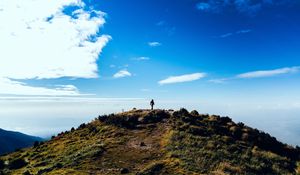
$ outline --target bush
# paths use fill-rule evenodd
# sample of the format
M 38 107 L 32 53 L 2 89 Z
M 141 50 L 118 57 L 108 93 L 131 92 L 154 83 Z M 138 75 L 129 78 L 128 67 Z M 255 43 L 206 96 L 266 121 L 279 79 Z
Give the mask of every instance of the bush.
M 61 163 L 57 163 L 54 167 L 59 169 L 63 167 L 63 164 Z
M 178 111 L 179 113 L 179 114 L 188 116 L 189 112 L 184 108 L 182 108 Z
M 189 113 L 194 116 L 199 116 L 199 115 L 198 111 L 194 110 Z
M 5 165 L 5 164 L 4 160 L 1 160 L 0 158 L 0 170 L 4 169 Z
M 79 127 L 79 129 L 84 129 L 86 126 L 85 122 L 84 124 L 83 122 Z
M 232 119 L 227 116 L 226 117 L 222 117 L 220 118 L 221 124 L 226 124 L 232 122 Z
M 240 128 L 236 126 L 232 126 L 232 128 L 231 126 L 229 130 L 231 131 L 231 132 L 234 138 L 239 139 L 241 138 L 242 134 L 242 132 Z
M 22 158 L 18 158 L 13 160 L 9 163 L 9 169 L 19 169 L 27 165 L 27 162 Z
M 126 168 L 122 168 L 120 172 L 122 174 L 128 174 L 129 172 L 130 171 Z
M 205 128 L 197 126 L 190 126 L 187 131 L 187 132 L 192 134 L 195 135 L 204 136 L 208 136 L 208 134 Z
M 163 169 L 164 165 L 163 163 L 154 163 L 152 164 L 147 167 L 141 172 L 137 173 L 137 175 L 149 175 L 162 174 L 161 171 Z
M 38 147 L 40 143 L 38 142 L 40 141 L 35 141 L 33 145 L 35 149 L 37 147 Z
M 23 175 L 32 175 L 28 170 L 24 172 Z
M 246 125 L 242 122 L 238 122 L 237 125 L 241 128 L 242 128 Z

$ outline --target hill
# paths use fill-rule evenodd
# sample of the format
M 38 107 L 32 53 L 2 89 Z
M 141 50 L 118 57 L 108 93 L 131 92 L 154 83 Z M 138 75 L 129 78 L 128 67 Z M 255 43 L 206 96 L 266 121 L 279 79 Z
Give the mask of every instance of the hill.
M 28 147 L 32 146 L 33 145 L 35 141 L 39 141 L 43 140 L 41 138 L 28 135 L 18 132 L 11 131 L 7 131 L 2 129 L 0 129 L 0 155 L 6 153 L 12 152 L 16 150 L 17 149 Z
M 299 170 L 297 166 L 299 159 L 300 149 L 281 143 L 268 134 L 240 123 L 235 123 L 228 117 L 222 117 L 215 115 L 200 114 L 196 111 L 189 112 L 184 109 L 177 111 L 167 110 L 134 110 L 122 113 L 100 116 L 87 124 L 82 124 L 76 129 L 61 133 L 50 140 L 30 148 L 25 149 L 0 157 L 0 167 L 4 174 L 51 174 L 55 175 L 60 174 L 130 174 L 136 175 L 185 174 L 214 174 L 218 175 L 229 174 L 296 174 Z

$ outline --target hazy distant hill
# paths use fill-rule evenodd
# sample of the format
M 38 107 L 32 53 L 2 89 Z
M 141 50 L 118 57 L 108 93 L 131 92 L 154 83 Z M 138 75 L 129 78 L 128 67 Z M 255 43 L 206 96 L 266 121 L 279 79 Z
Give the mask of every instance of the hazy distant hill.
M 179 111 L 149 110 L 134 110 L 127 112 L 102 116 L 87 124 L 82 124 L 76 129 L 62 133 L 48 141 L 32 147 L 0 157 L 0 167 L 4 174 L 79 174 L 110 174 L 157 175 L 167 174 L 178 175 L 214 174 L 218 175 L 229 174 L 295 174 L 299 171 L 297 164 L 299 160 L 300 150 L 277 141 L 274 137 L 261 131 L 249 127 L 241 123 L 235 123 L 228 117 L 222 117 L 214 115 L 200 114 L 196 111 L 189 112 L 184 109 Z
M 7 131 L 2 129 L 0 129 L 0 154 L 11 152 L 15 151 L 16 149 L 23 148 L 27 147 L 32 146 L 35 141 L 41 141 L 42 139 L 38 137 L 31 136 L 18 132 L 11 131 Z

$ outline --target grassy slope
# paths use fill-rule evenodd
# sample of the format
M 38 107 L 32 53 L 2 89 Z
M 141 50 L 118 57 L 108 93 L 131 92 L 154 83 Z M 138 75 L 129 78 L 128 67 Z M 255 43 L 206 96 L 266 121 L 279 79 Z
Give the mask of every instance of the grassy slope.
M 145 175 L 149 174 L 296 174 L 296 164 L 299 158 L 299 150 L 281 143 L 269 135 L 241 124 L 236 124 L 228 118 L 222 118 L 218 116 L 200 115 L 195 112 L 189 113 L 185 110 L 175 112 L 136 110 L 114 115 L 102 116 L 88 124 L 82 125 L 75 130 L 63 133 L 37 147 L 25 149 L 0 158 L 6 163 L 3 173 L 8 174 L 54 174 L 120 174 L 122 170 L 131 174 Z M 24 159 L 26 164 L 20 168 L 12 169 L 9 164 L 17 159 Z

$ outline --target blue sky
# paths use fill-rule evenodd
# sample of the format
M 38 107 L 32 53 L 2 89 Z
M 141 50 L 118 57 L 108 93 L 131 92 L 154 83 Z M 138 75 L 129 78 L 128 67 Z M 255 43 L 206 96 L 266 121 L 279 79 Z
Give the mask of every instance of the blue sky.
M 296 0 L 172 0 L 124 0 L 120 1 L 114 0 L 72 0 L 68 1 L 58 0 L 49 1 L 43 0 L 38 1 L 26 0 L 20 2 L 5 0 L 0 3 L 0 40 L 1 48 L 5 48 L 0 53 L 1 68 L 0 73 L 0 102 L 4 109 L 10 109 L 11 113 L 7 112 L 0 113 L 2 122 L 13 116 L 11 120 L 1 127 L 35 134 L 46 133 L 41 129 L 24 129 L 24 123 L 16 124 L 16 117 L 21 114 L 20 105 L 27 111 L 26 117 L 39 116 L 47 110 L 49 119 L 53 118 L 52 124 L 60 114 L 52 112 L 56 109 L 66 115 L 78 118 L 77 123 L 72 122 L 55 129 L 55 124 L 47 126 L 54 132 L 89 120 L 89 116 L 94 116 L 100 113 L 114 112 L 135 107 L 147 108 L 149 99 L 155 98 L 157 107 L 166 108 L 179 108 L 198 109 L 202 112 L 229 115 L 238 120 L 267 130 L 276 134 L 280 132 L 272 130 L 267 121 L 271 115 L 278 118 L 278 128 L 288 129 L 292 122 L 282 125 L 283 121 L 291 121 L 283 117 L 285 112 L 293 116 L 300 114 L 300 51 L 300 2 Z M 79 99 L 87 103 L 76 114 L 70 110 L 74 102 Z M 33 128 L 37 128 L 37 122 L 28 124 Z M 268 116 L 260 123 L 256 120 Z M 294 127 L 290 127 L 291 133 L 295 134 Z M 267 125 L 260 125 L 264 120 Z M 51 111 L 46 108 L 51 105 Z M 287 137 L 282 135 L 278 134 L 282 138 Z M 108 104 L 107 99 L 112 99 Z M 80 105 L 74 104 L 79 109 Z
M 84 6 L 70 3 L 60 4 L 65 17 L 80 21 L 78 10 L 83 10 L 90 17 L 83 20 L 90 22 L 90 27 L 87 23 L 78 30 L 74 27 L 78 34 L 69 38 L 71 42 L 59 44 L 65 38 L 57 39 L 43 43 L 32 43 L 32 45 L 46 45 L 47 52 L 54 58 L 68 51 L 56 51 L 61 46 L 79 44 L 73 54 L 59 56 L 66 59 L 64 64 L 57 64 L 61 59 L 54 60 L 49 67 L 50 71 L 42 68 L 31 73 L 29 69 L 20 70 L 17 75 L 11 70 L 3 70 L 0 76 L 16 83 L 26 83 L 26 86 L 46 88 L 46 90 L 67 90 L 73 93 L 60 93 L 64 95 L 77 95 L 92 94 L 98 97 L 124 97 L 163 98 L 172 99 L 175 93 L 178 98 L 193 98 L 192 101 L 203 96 L 202 92 L 209 98 L 207 92 L 220 95 L 234 90 L 242 93 L 248 89 L 268 92 L 285 89 L 285 91 L 294 92 L 299 83 L 298 79 L 300 39 L 298 33 L 300 29 L 299 14 L 299 2 L 291 0 L 262 0 L 256 1 L 234 0 L 230 1 L 198 0 L 174 0 L 171 4 L 168 0 L 158 1 L 148 0 L 140 1 L 134 0 L 118 1 L 113 0 L 91 1 L 80 1 Z M 37 57 L 40 61 L 52 58 L 43 58 L 46 54 L 34 55 L 31 50 L 26 48 L 23 67 L 31 67 L 35 68 L 40 65 L 30 60 L 26 61 L 27 57 Z M 88 42 L 99 50 L 95 52 L 87 46 L 81 57 L 76 55 L 81 54 L 80 47 L 81 43 L 72 43 L 80 34 L 86 32 L 86 37 L 80 39 Z M 50 26 L 54 26 L 59 16 L 50 13 L 46 15 L 49 32 L 53 31 Z M 52 93 L 35 93 L 34 88 L 31 93 L 8 92 L 4 89 L 2 95 L 48 95 Z M 257 73 L 257 71 L 265 71 L 260 76 L 237 78 L 241 74 L 250 72 Z M 170 77 L 175 78 L 171 83 L 158 83 Z M 18 55 L 9 55 L 3 55 L 3 59 L 10 57 L 18 59 Z M 11 31 L 10 37 L 18 36 L 16 33 L 21 31 Z M 99 38 L 103 39 L 98 46 L 95 42 Z M 43 21 L 34 25 L 44 26 Z M 13 62 L 9 62 L 5 66 L 10 67 Z M 78 60 L 81 60 L 87 59 L 83 64 Z M 93 17 L 102 23 L 96 23 Z M 27 42 L 24 38 L 20 38 L 21 41 Z M 189 75 L 197 76 L 190 79 Z M 177 78 L 185 79 L 178 82 Z M 59 96 L 55 91 L 52 95 Z M 70 63 L 70 70 L 66 71 Z M 292 98 L 297 94 L 291 94 Z M 20 68 L 15 66 L 14 70 Z M 48 65 L 43 65 L 46 69 Z
M 297 93 L 295 87 L 299 86 L 297 71 L 290 73 L 274 74 L 274 76 L 243 79 L 230 79 L 240 74 L 255 71 L 297 67 L 299 63 L 299 37 L 298 33 L 300 29 L 299 12 L 299 2 L 293 1 L 257 1 L 248 4 L 244 0 L 245 5 L 237 5 L 237 1 L 227 4 L 217 5 L 212 1 L 186 1 L 176 0 L 171 3 L 167 1 L 116 1 L 112 0 L 99 2 L 89 1 L 95 9 L 100 9 L 107 13 L 106 22 L 101 32 L 111 35 L 112 39 L 104 49 L 99 61 L 99 69 L 100 79 L 90 81 L 96 88 L 92 89 L 93 93 L 105 93 L 109 96 L 133 96 L 138 97 L 173 98 L 175 93 L 177 97 L 187 98 L 200 98 L 204 95 L 210 98 L 205 92 L 221 95 L 234 91 L 238 93 L 257 91 L 274 92 L 273 96 L 283 89 Z M 195 73 L 206 73 L 205 77 L 193 82 L 159 85 L 157 82 L 170 76 L 176 76 Z M 133 76 L 120 79 L 109 79 L 115 72 L 122 69 L 129 71 Z M 198 5 L 203 3 L 210 4 L 209 9 L 201 10 Z M 221 84 L 216 84 L 209 80 L 224 79 L 228 80 Z M 159 46 L 153 47 L 149 46 L 148 42 L 159 42 Z M 138 57 L 146 57 L 150 59 L 137 61 Z M 140 90 L 147 89 L 147 93 Z M 250 8 L 255 5 L 256 9 Z M 116 66 L 111 69 L 111 65 Z

